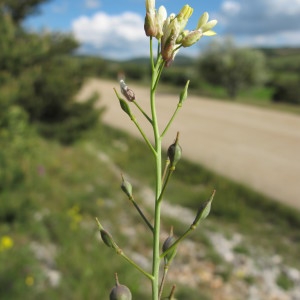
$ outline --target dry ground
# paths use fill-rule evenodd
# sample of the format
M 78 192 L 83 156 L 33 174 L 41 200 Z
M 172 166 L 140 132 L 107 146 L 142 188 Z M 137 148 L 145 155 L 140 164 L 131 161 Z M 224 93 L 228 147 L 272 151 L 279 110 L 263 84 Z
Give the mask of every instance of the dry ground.
M 177 131 L 180 131 L 180 143 L 183 149 L 184 157 L 194 162 L 199 163 L 216 172 L 248 186 L 264 194 L 293 207 L 300 209 L 300 116 L 232 103 L 194 96 L 190 96 L 186 101 L 165 138 L 165 147 L 172 143 Z M 113 90 L 115 86 L 119 92 L 118 83 L 104 80 L 91 79 L 84 86 L 79 96 L 81 100 L 95 90 L 101 95 L 99 105 L 104 105 L 107 109 L 103 118 L 104 122 L 110 125 L 127 131 L 140 138 L 139 133 L 135 126 L 121 109 Z M 174 95 L 165 94 L 157 96 L 157 104 L 161 131 L 176 107 L 178 98 Z M 133 85 L 129 87 L 134 90 L 139 104 L 148 112 L 150 111 L 148 102 L 149 96 L 147 89 Z M 147 133 L 151 136 L 151 128 L 140 113 L 136 111 L 135 116 Z

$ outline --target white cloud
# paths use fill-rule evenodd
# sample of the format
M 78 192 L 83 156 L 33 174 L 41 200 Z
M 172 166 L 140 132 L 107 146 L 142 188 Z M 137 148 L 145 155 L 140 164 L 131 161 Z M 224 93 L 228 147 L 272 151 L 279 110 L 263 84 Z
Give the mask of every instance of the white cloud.
M 230 0 L 228 1 L 224 1 L 221 6 L 221 9 L 225 14 L 230 15 L 235 15 L 240 12 L 241 7 L 242 6 L 238 3 L 234 1 L 230 1 Z
M 228 0 L 224 0 L 221 6 L 220 14 L 217 17 L 222 25 L 224 26 L 224 32 L 244 41 L 248 40 L 247 44 L 266 45 L 274 46 L 283 45 L 300 45 L 300 41 L 299 37 L 300 33 L 300 0 L 254 0 L 248 1 Z M 297 40 L 293 39 L 297 36 Z
M 91 9 L 100 7 L 101 4 L 99 0 L 85 0 L 85 4 L 87 8 L 91 8 Z
M 119 15 L 109 15 L 104 12 L 99 12 L 90 17 L 82 16 L 74 20 L 72 24 L 72 30 L 75 36 L 83 45 L 81 52 L 87 51 L 108 57 L 122 59 L 137 56 L 142 56 L 148 54 L 148 40 L 145 35 L 143 27 L 144 25 L 144 20 L 140 15 L 130 12 L 125 12 Z

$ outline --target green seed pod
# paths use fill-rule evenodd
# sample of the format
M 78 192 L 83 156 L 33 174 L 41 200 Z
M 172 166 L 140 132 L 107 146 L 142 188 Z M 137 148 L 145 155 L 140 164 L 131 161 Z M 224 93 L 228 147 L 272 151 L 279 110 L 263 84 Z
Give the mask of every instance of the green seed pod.
M 182 154 L 182 149 L 180 145 L 178 143 L 179 136 L 179 132 L 178 131 L 175 142 L 171 145 L 170 145 L 168 149 L 167 154 L 170 160 L 170 168 L 172 168 L 174 169 L 177 163 L 180 159 Z
M 214 190 L 211 196 L 208 200 L 201 204 L 201 205 L 198 210 L 194 221 L 192 225 L 195 226 L 197 226 L 201 220 L 205 219 L 209 214 L 211 209 L 211 205 L 216 191 Z
M 132 198 L 132 186 L 129 182 L 125 180 L 122 174 L 121 173 L 122 178 L 122 181 L 121 188 L 124 192 L 129 198 Z
M 110 300 L 130 300 L 132 299 L 132 295 L 129 289 L 129 288 L 124 285 L 119 284 L 117 273 L 115 275 L 116 280 L 116 284 L 114 288 L 111 290 L 110 295 Z
M 97 222 L 101 237 L 102 241 L 109 247 L 114 249 L 117 250 L 119 249 L 117 245 L 113 239 L 113 238 L 110 233 L 105 230 L 104 229 L 100 222 L 99 222 L 98 218 L 96 218 L 96 222 Z
M 180 98 L 179 103 L 181 104 L 186 100 L 188 92 L 188 88 L 190 81 L 189 79 L 186 83 L 186 84 L 184 88 L 180 94 Z
M 103 241 L 108 247 L 115 248 L 115 243 L 112 237 L 109 232 L 108 232 L 104 230 L 100 230 L 101 237 Z
M 171 227 L 170 234 L 164 242 L 162 247 L 162 251 L 164 252 L 168 250 L 173 244 L 175 241 L 175 239 L 173 235 L 173 227 Z M 177 251 L 177 249 L 176 247 L 170 251 L 164 256 L 165 264 L 166 264 L 170 263 L 175 256 Z

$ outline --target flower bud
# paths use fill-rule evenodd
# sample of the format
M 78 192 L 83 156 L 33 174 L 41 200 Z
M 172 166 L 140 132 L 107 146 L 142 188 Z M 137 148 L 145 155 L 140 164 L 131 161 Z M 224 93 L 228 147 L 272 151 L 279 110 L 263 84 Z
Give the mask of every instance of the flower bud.
M 175 142 L 170 146 L 169 147 L 167 152 L 170 162 L 170 168 L 172 168 L 174 169 L 177 163 L 180 159 L 182 154 L 182 149 L 180 145 L 178 143 L 179 136 L 179 132 L 178 131 Z
M 124 285 L 119 284 L 117 273 L 115 275 L 116 283 L 115 287 L 111 290 L 110 295 L 110 300 L 130 300 L 132 299 L 132 295 L 128 287 Z
M 145 5 L 146 3 L 146 13 L 144 25 L 144 29 L 146 34 L 146 36 L 151 36 L 153 37 L 157 35 L 156 19 L 155 6 L 155 0 L 146 0 Z
M 164 242 L 162 247 L 162 251 L 164 252 L 168 250 L 173 244 L 175 241 L 175 239 L 173 235 L 173 227 L 171 227 L 170 234 Z M 175 246 L 174 249 L 173 249 L 167 253 L 164 257 L 165 263 L 166 264 L 170 263 L 175 256 L 177 251 L 177 249 Z
M 160 6 L 156 14 L 156 20 L 157 32 L 155 36 L 159 41 L 163 35 L 163 26 L 165 21 L 167 17 L 167 12 L 164 6 Z
M 171 14 L 165 21 L 163 27 L 163 35 L 161 41 L 161 54 L 163 59 L 166 63 L 166 67 L 170 65 L 174 59 L 176 52 L 176 50 L 179 45 L 176 44 L 176 41 L 180 33 L 180 26 L 177 17 L 174 16 L 176 15 Z
M 183 31 L 187 23 L 193 12 L 193 8 L 192 8 L 188 5 L 184 5 L 179 13 L 176 17 L 178 20 L 180 28 L 180 32 Z
M 194 30 L 190 32 L 182 39 L 181 43 L 183 47 L 189 47 L 196 43 L 203 35 L 203 33 L 199 30 Z
M 157 35 L 157 28 L 155 24 L 155 16 L 147 12 L 145 17 L 144 28 L 146 36 L 151 36 L 153 37 Z
M 200 17 L 198 21 L 197 28 L 195 29 L 199 29 L 208 22 L 209 16 L 210 15 L 206 12 L 204 12 Z

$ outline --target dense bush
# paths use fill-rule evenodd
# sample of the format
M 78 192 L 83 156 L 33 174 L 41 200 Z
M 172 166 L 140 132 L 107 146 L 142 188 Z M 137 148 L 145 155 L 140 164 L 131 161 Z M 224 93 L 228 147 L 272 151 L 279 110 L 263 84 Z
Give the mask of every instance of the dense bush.
M 274 90 L 272 97 L 273 102 L 281 102 L 295 104 L 300 104 L 300 76 L 298 80 L 283 80 L 272 83 Z
M 206 51 L 200 56 L 199 65 L 199 69 L 202 76 L 208 83 L 216 85 L 222 86 L 226 89 L 227 93 L 230 98 L 235 98 L 241 89 L 249 87 L 263 83 L 267 77 L 265 58 L 261 51 L 244 48 L 237 48 L 230 39 L 226 41 L 222 43 L 216 42 L 210 45 Z
M 0 114 L 0 188 L 0 192 L 7 188 L 14 188 L 23 180 L 28 156 L 30 156 L 30 147 L 32 144 L 32 131 L 29 127 L 27 114 L 23 109 L 17 106 L 10 106 L 5 110 L 3 110 L 3 105 Z
M 98 122 L 100 111 L 96 111 L 94 107 L 95 97 L 79 103 L 75 101 L 75 96 L 84 82 L 85 76 L 84 69 L 79 60 L 73 58 L 72 54 L 79 45 L 70 35 L 51 33 L 28 33 L 20 26 L 20 18 L 36 10 L 36 4 L 45 1 L 17 1 L 11 0 L 0 6 L 0 27 L 1 31 L 0 44 L 0 102 L 5 101 L 6 105 L 17 105 L 24 108 L 28 114 L 30 122 L 38 123 L 41 132 L 47 136 L 59 138 L 60 141 L 70 143 L 80 136 L 83 131 L 91 127 Z

